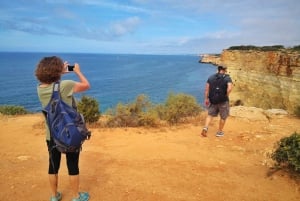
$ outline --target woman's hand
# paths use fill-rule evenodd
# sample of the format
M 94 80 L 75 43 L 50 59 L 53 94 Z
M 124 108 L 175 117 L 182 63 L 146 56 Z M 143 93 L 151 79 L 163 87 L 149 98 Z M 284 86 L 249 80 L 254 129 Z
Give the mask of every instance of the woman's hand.
M 68 67 L 69 63 L 66 61 L 65 60 L 62 73 L 65 74 L 63 73 L 68 73 L 69 71 L 68 72 Z
M 73 71 L 77 74 L 81 72 L 80 67 L 80 66 L 77 62 L 76 64 L 75 62 Z

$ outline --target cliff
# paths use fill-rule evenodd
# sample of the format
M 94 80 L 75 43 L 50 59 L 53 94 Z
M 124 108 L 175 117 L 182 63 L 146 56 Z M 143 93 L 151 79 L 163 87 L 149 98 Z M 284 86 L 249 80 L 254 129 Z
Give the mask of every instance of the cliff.
M 246 106 L 252 106 L 266 109 L 275 108 L 286 109 L 290 114 L 295 112 L 296 107 L 300 106 L 300 53 L 295 51 L 282 50 L 274 51 L 239 50 L 238 50 L 224 50 L 220 56 L 216 59 L 216 55 L 203 55 L 203 56 L 200 62 L 218 64 L 225 64 L 228 68 L 228 72 L 232 78 L 234 85 L 234 89 L 230 97 L 232 105 L 239 102 Z
M 220 60 L 221 58 L 219 54 L 213 54 L 215 55 L 209 54 L 205 54 L 201 55 L 201 60 L 198 62 L 204 63 L 208 63 L 216 65 L 220 63 Z

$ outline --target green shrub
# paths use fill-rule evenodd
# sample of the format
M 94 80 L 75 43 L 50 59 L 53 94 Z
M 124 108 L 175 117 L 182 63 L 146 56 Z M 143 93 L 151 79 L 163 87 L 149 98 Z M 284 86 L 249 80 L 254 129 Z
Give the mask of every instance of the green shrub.
M 7 105 L 3 105 L 1 106 L 0 107 L 0 113 L 6 115 L 17 115 L 30 113 L 22 106 Z
M 257 50 L 260 48 L 252 45 L 242 45 L 240 46 L 232 46 L 227 49 L 230 50 Z
M 295 110 L 295 114 L 299 119 L 300 117 L 300 106 L 297 106 Z
M 138 96 L 134 102 L 126 104 L 120 103 L 117 104 L 116 108 L 108 110 L 107 113 L 109 117 L 107 122 L 107 126 L 110 127 L 128 127 L 149 126 L 156 126 L 158 121 L 158 118 L 153 109 L 152 110 L 153 105 L 147 96 L 143 94 L 142 94 Z
M 289 169 L 293 170 L 298 173 L 300 173 L 300 134 L 299 134 L 295 132 L 295 133 L 288 137 L 286 137 L 282 138 L 279 142 L 277 142 L 275 151 L 271 154 L 271 158 L 276 162 L 275 166 L 278 167 L 282 168 L 286 167 Z
M 298 46 L 295 46 L 291 49 L 295 51 L 300 51 L 300 45 L 296 45 Z
M 163 104 L 157 104 L 154 108 L 155 111 L 159 119 L 164 120 L 166 120 L 166 114 L 165 116 L 166 110 L 165 103 Z
M 86 122 L 91 123 L 97 122 L 99 120 L 100 116 L 99 104 L 96 99 L 95 99 L 91 97 L 86 96 L 82 96 L 80 101 L 77 104 L 78 111 L 84 116 Z
M 193 96 L 181 93 L 178 94 L 170 93 L 167 98 L 165 105 L 161 106 L 157 108 L 159 116 L 164 120 L 171 124 L 175 124 L 180 122 L 182 120 L 187 117 L 192 117 L 197 115 L 202 111 L 201 107 Z
M 159 119 L 157 114 L 155 110 L 153 109 L 152 109 L 147 112 L 142 113 L 139 117 L 139 124 L 140 126 L 157 127 L 159 124 Z
M 131 119 L 130 107 L 129 109 L 128 105 L 125 105 L 122 103 L 118 103 L 116 107 L 111 109 L 107 111 L 107 113 L 109 117 L 107 122 L 107 126 L 110 127 L 124 127 L 132 125 L 132 126 L 135 125 L 136 127 L 136 122 L 133 122 L 132 117 Z
M 283 49 L 285 49 L 283 45 L 279 45 L 267 46 L 262 46 L 262 47 L 250 45 L 242 45 L 240 46 L 232 46 L 227 49 L 230 50 L 249 50 L 266 51 L 275 51 Z
M 111 127 L 130 127 L 147 126 L 156 127 L 164 122 L 161 121 L 167 122 L 172 125 L 181 122 L 189 117 L 193 117 L 198 115 L 202 110 L 201 106 L 196 101 L 195 97 L 181 93 L 177 94 L 170 93 L 165 103 L 156 105 L 152 104 L 148 97 L 143 94 L 138 96 L 134 102 L 126 104 L 120 103 L 114 108 L 107 110 L 106 113 L 108 117 L 106 124 L 106 126 Z
M 260 48 L 262 51 L 275 51 L 283 49 L 285 49 L 284 46 L 280 45 L 274 45 L 272 46 L 264 46 Z
M 282 45 L 265 46 L 261 46 L 247 45 L 241 45 L 239 46 L 232 46 L 227 49 L 230 50 L 249 50 L 266 51 L 270 51 L 287 50 L 298 51 L 299 53 L 300 49 L 300 45 L 297 45 L 290 48 L 286 48 Z

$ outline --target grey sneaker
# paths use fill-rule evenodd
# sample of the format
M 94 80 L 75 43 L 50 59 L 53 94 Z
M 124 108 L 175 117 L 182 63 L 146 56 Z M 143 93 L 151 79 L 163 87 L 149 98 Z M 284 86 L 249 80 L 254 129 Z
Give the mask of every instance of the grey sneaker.
M 59 192 L 57 192 L 56 196 L 52 196 L 50 197 L 50 201 L 61 201 L 62 197 L 62 194 Z
M 78 198 L 73 198 L 72 201 L 88 201 L 90 196 L 89 197 L 89 193 L 85 192 L 81 192 L 80 191 L 79 196 Z
M 223 131 L 219 131 L 216 133 L 216 137 L 220 137 L 224 136 L 224 132 Z
M 201 135 L 204 137 L 207 137 L 207 133 L 208 129 L 209 128 L 205 127 L 202 129 Z

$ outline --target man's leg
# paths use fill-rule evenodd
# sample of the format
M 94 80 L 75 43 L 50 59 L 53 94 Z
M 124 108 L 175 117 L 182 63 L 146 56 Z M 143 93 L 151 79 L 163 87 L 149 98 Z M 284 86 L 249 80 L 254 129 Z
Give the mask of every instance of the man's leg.
M 223 132 L 224 124 L 225 126 L 226 119 L 224 119 L 220 118 L 219 125 L 219 131 L 222 132 Z
M 220 109 L 219 108 L 220 112 L 220 116 L 219 127 L 218 131 L 216 135 L 218 137 L 220 137 L 224 135 L 223 129 L 225 125 L 226 120 L 229 115 L 229 104 L 230 103 L 226 102 L 224 103 L 223 103 L 219 105 Z
M 208 128 L 210 124 L 211 120 L 212 122 L 213 117 L 210 115 L 208 115 L 205 122 L 205 126 L 204 127 Z
M 210 115 L 209 114 L 206 118 L 205 123 L 205 125 L 202 130 L 201 134 L 203 137 L 207 137 L 207 135 L 208 127 L 213 117 Z
M 223 130 L 226 120 L 227 119 L 222 119 L 221 117 L 219 123 L 219 128 L 217 133 L 216 134 L 217 137 L 222 137 L 224 134 Z
M 214 116 L 217 116 L 218 112 L 219 114 L 219 110 L 217 106 L 218 105 L 210 104 L 210 106 L 208 108 L 208 116 L 207 116 L 205 121 L 205 125 L 203 129 L 201 134 L 203 137 L 207 137 L 207 134 L 208 128 Z

